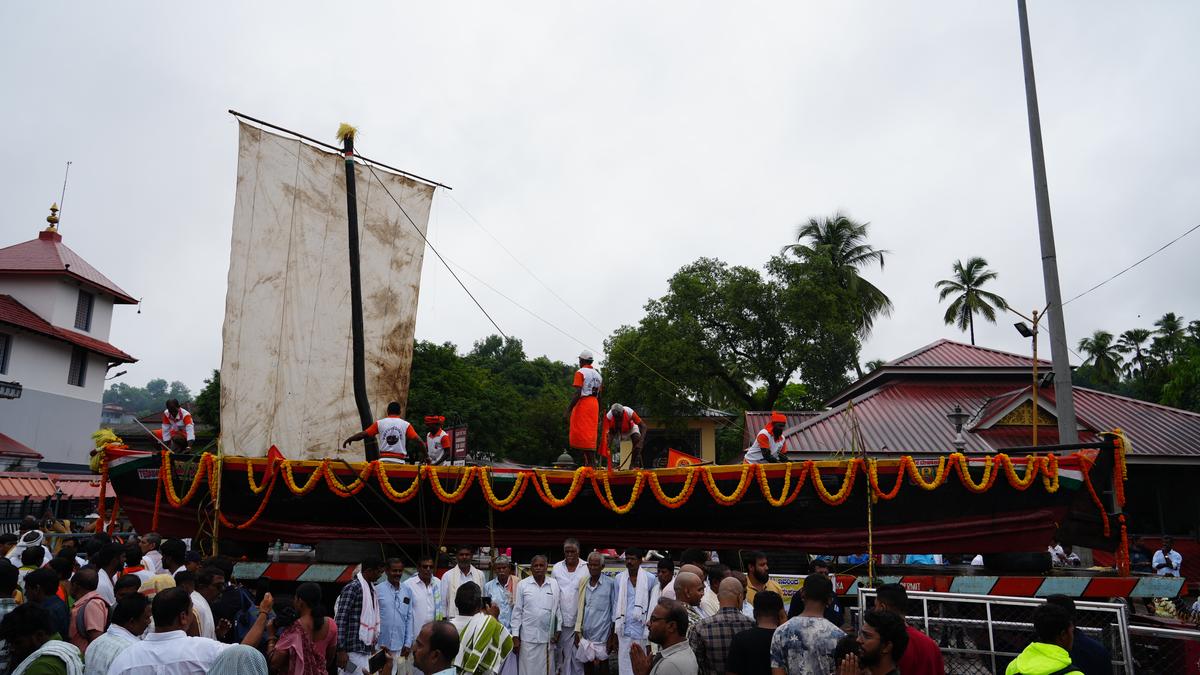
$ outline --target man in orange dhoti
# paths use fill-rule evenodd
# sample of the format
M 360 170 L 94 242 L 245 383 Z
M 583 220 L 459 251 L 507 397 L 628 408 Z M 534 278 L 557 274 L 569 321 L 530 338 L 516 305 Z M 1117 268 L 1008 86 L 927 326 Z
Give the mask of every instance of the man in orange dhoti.
M 567 409 L 567 415 L 570 421 L 569 432 L 569 445 L 571 449 L 582 451 L 584 465 L 593 467 L 599 424 L 599 394 L 602 388 L 602 378 L 600 372 L 593 367 L 594 356 L 590 350 L 585 350 L 579 354 L 579 367 L 574 376 L 573 384 L 575 391 Z

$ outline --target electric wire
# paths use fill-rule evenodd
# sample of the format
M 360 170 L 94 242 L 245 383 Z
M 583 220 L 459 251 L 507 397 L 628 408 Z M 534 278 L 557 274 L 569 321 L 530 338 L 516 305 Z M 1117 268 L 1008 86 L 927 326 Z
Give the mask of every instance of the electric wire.
M 1180 235 L 1139 260 L 1092 287 L 1062 303 L 1062 307 L 1092 292 L 1105 285 L 1148 260 L 1198 229 L 1200 229 L 1200 224 L 1197 224 Z

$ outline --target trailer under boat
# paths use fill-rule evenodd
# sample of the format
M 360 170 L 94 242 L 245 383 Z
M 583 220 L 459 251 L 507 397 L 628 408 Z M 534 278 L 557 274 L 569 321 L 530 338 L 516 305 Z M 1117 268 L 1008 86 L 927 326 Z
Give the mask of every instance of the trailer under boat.
M 1096 446 L 1041 447 L 1036 454 L 947 455 L 932 460 L 854 458 L 753 465 L 723 465 L 623 471 L 404 465 L 384 462 L 311 461 L 138 451 L 114 446 L 106 449 L 104 469 L 119 498 L 119 507 L 139 531 L 156 531 L 168 536 L 197 537 L 198 511 L 210 511 L 219 522 L 220 540 L 245 543 L 365 540 L 404 545 L 463 542 L 496 542 L 505 546 L 555 546 L 567 535 L 615 546 L 797 549 L 818 554 L 865 551 L 869 538 L 874 552 L 982 553 L 1043 550 L 1055 532 L 1069 531 L 1073 542 L 1114 550 L 1118 542 L 1101 497 L 1123 474 L 1122 437 L 1106 434 Z

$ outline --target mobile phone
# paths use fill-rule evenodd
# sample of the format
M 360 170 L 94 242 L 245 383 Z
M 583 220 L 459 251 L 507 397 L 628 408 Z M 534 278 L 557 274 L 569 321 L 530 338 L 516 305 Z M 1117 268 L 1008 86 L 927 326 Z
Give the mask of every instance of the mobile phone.
M 486 606 L 490 606 L 492 602 L 492 600 L 490 596 L 482 596 L 482 605 L 486 607 Z
M 371 656 L 368 663 L 368 671 L 371 673 L 375 673 L 384 667 L 388 655 L 386 650 L 381 649 Z

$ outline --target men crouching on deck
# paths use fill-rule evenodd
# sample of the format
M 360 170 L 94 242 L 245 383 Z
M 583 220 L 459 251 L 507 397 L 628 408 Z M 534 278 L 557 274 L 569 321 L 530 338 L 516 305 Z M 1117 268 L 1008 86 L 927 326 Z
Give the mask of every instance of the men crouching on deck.
M 409 440 L 420 441 L 418 434 L 409 422 L 400 417 L 401 407 L 399 403 L 393 401 L 387 405 L 387 416 L 374 422 L 366 429 L 347 438 L 343 443 L 342 448 L 349 446 L 352 442 L 364 440 L 374 435 L 378 435 L 379 458 L 383 460 L 406 462 L 408 457 L 407 443 Z

